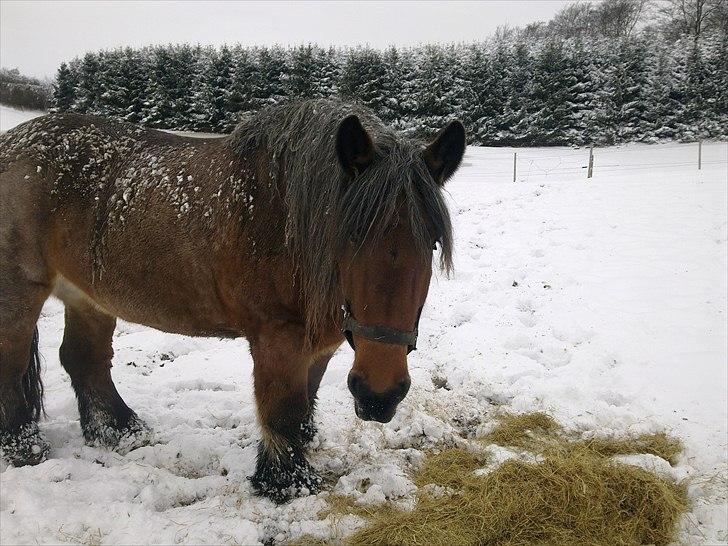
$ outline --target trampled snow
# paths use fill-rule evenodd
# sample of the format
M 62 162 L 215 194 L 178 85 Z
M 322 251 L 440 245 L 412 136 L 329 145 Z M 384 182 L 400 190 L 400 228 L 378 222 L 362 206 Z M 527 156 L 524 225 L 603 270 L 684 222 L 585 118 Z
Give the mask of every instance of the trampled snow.
M 625 460 L 689 481 L 693 507 L 683 524 L 682 542 L 714 544 L 727 541 L 727 348 L 728 143 L 703 144 L 703 170 L 697 171 L 697 144 L 634 145 L 595 150 L 594 178 L 586 179 L 588 149 L 518 149 L 516 183 L 512 182 L 513 149 L 470 148 L 461 171 L 447 184 L 456 237 L 456 270 L 451 278 L 435 277 L 421 322 L 419 348 L 409 356 L 413 387 L 389 425 L 357 421 L 345 381 L 353 355 L 346 344 L 337 352 L 322 383 L 317 420 L 319 431 L 310 451 L 312 464 L 326 477 L 325 492 L 280 506 L 252 495 L 246 476 L 253 474 L 257 432 L 252 391 L 252 361 L 245 341 L 189 338 L 121 322 L 115 335 L 114 377 L 121 395 L 154 429 L 155 443 L 123 455 L 83 445 L 71 383 L 57 360 L 63 325 L 63 305 L 50 299 L 39 322 L 48 416 L 40 425 L 52 446 L 49 460 L 36 467 L 3 468 L 0 477 L 0 541 L 4 543 L 214 543 L 253 544 L 285 541 L 306 534 L 322 537 L 340 536 L 362 524 L 356 517 L 319 520 L 328 492 L 353 496 L 364 505 L 391 500 L 407 507 L 416 489 L 406 474 L 422 459 L 424 448 L 459 442 L 488 428 L 496 411 L 526 412 L 543 410 L 587 435 L 665 430 L 685 440 L 686 452 L 675 469 L 645 456 Z

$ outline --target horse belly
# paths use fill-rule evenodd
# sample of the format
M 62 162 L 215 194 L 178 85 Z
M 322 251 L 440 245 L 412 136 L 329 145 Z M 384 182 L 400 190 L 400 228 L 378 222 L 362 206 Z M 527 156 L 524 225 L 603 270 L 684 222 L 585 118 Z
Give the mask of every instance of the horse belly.
M 107 313 L 131 322 L 142 324 L 165 331 L 190 335 L 207 335 L 226 336 L 239 335 L 240 326 L 218 293 L 217 284 L 208 245 L 184 243 L 184 236 L 171 229 L 152 229 L 142 233 L 132 229 L 112 233 L 104 243 L 100 264 L 94 264 L 93 230 L 86 225 L 93 220 L 77 211 L 75 215 L 66 209 L 57 231 L 51 252 L 55 271 L 59 274 L 55 292 L 62 299 L 85 297 Z
M 149 290 L 136 290 L 129 286 L 116 288 L 103 281 L 96 283 L 92 288 L 79 286 L 61 274 L 56 277 L 53 294 L 69 305 L 90 304 L 107 314 L 117 317 L 129 322 L 140 324 L 168 332 L 196 336 L 239 337 L 242 333 L 234 322 L 228 319 L 218 306 L 210 303 L 209 298 L 202 298 L 197 294 L 190 294 L 182 290 L 172 293 L 168 291 L 150 295 Z

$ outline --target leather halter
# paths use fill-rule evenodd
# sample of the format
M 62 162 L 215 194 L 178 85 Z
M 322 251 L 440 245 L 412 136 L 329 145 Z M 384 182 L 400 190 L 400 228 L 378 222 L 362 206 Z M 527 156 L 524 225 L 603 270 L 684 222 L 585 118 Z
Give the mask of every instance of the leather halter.
M 342 307 L 343 313 L 343 317 L 341 331 L 346 338 L 352 349 L 356 350 L 353 337 L 355 335 L 371 341 L 383 343 L 407 346 L 407 354 L 416 349 L 418 333 L 418 326 L 420 317 L 422 310 L 422 306 L 418 311 L 415 327 L 412 331 L 404 331 L 381 325 L 360 325 L 353 316 L 348 302 Z

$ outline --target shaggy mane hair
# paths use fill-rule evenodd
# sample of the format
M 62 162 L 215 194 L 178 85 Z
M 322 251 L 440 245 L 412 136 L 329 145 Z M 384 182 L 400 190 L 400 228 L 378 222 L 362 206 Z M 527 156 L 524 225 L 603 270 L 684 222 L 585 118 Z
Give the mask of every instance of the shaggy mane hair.
M 440 268 L 448 273 L 452 267 L 452 229 L 449 215 L 440 187 L 430 174 L 423 157 L 423 143 L 399 135 L 387 127 L 369 110 L 363 107 L 332 100 L 310 100 L 292 102 L 267 108 L 244 119 L 227 139 L 238 154 L 248 153 L 261 146 L 269 153 L 269 169 L 274 181 L 282 177 L 285 188 L 284 202 L 287 208 L 286 245 L 301 278 L 308 336 L 311 340 L 339 310 L 337 262 L 344 245 L 353 240 L 361 244 L 367 241 L 377 241 L 395 221 L 399 206 L 407 206 L 414 242 L 428 260 L 434 238 L 440 245 Z M 349 114 L 356 114 L 374 142 L 375 156 L 373 162 L 352 180 L 341 166 L 336 153 L 336 140 L 339 123 Z

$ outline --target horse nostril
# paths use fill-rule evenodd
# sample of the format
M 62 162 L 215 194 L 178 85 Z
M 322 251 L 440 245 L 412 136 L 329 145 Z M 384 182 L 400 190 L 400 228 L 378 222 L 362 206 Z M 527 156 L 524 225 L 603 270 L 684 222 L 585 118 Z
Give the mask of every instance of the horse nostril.
M 348 377 L 348 387 L 352 395 L 356 397 L 361 389 L 362 379 L 356 374 L 350 373 Z
M 402 379 L 398 384 L 399 397 L 404 398 L 408 392 L 411 384 L 411 380 L 409 377 Z

